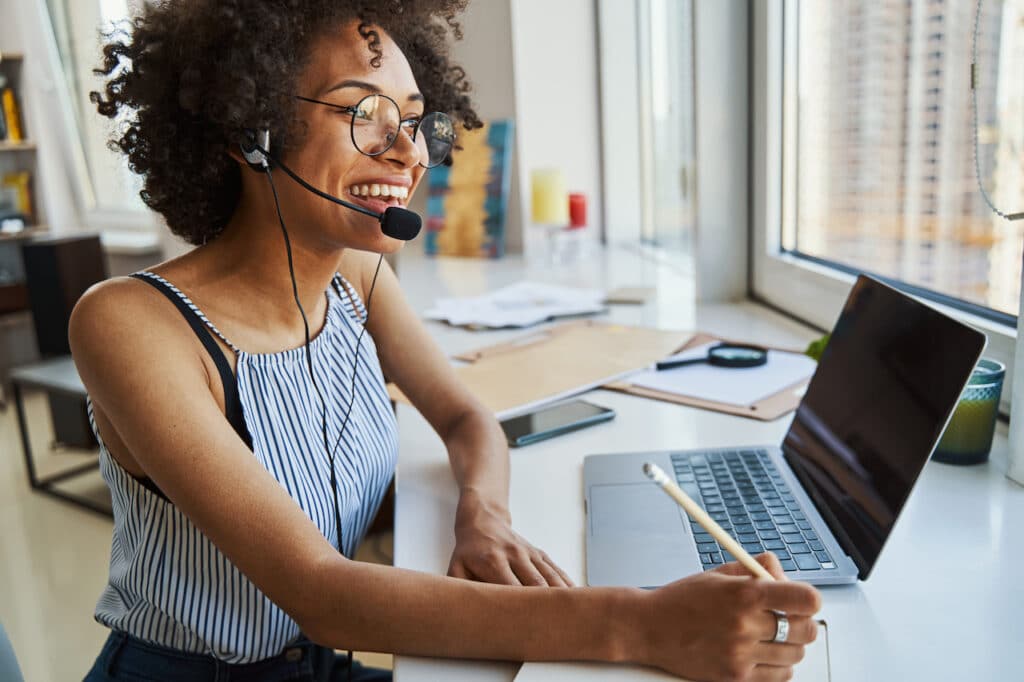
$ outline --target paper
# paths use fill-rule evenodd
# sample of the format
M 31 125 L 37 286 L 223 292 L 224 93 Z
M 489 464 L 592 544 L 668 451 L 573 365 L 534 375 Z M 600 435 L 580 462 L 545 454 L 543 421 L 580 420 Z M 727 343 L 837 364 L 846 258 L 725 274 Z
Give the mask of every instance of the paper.
M 604 302 L 608 304 L 625 304 L 640 305 L 645 303 L 655 296 L 656 290 L 652 287 L 621 287 L 608 292 L 605 297 Z
M 614 682 L 660 682 L 680 679 L 656 669 L 608 664 L 592 663 L 524 663 L 513 682 Z M 804 660 L 794 667 L 793 682 L 827 682 L 831 681 L 828 653 L 828 630 L 824 621 L 819 621 L 819 634 L 815 642 L 806 647 Z
M 532 282 L 520 282 L 477 297 L 440 299 L 423 315 L 428 319 L 445 321 L 455 326 L 474 326 L 487 328 L 524 327 L 560 317 L 600 313 L 604 311 L 604 291 L 595 289 L 583 289 Z
M 489 409 L 500 419 L 523 413 L 544 405 L 591 389 L 623 377 L 681 347 L 690 337 L 689 333 L 586 321 L 577 321 L 538 331 L 516 340 L 471 353 L 475 358 L 471 364 L 454 369 L 460 381 Z M 387 388 L 393 399 L 408 403 L 408 398 L 392 385 Z
M 817 366 L 814 360 L 802 354 L 775 350 L 768 350 L 768 362 L 764 366 L 749 368 L 728 368 L 714 366 L 706 363 L 691 365 L 663 371 L 645 370 L 629 377 L 629 381 L 634 385 L 667 393 L 692 397 L 698 399 L 740 406 L 751 405 L 788 387 L 799 383 L 812 376 Z M 708 349 L 717 344 L 709 343 L 674 355 L 669 359 L 689 359 L 707 356 Z

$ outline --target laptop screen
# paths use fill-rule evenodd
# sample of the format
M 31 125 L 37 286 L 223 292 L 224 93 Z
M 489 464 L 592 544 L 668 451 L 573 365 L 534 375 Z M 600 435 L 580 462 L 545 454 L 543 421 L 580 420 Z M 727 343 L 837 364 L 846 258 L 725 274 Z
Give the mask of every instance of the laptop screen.
M 914 484 L 934 448 L 985 345 L 984 335 L 873 279 L 862 276 L 856 281 L 783 443 L 784 455 L 838 540 L 857 565 L 862 579 L 869 574 Z

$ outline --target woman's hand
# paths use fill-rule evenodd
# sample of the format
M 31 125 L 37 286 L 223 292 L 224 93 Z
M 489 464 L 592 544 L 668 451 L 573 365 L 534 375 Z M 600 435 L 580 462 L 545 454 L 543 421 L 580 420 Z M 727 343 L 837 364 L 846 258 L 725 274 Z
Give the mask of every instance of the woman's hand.
M 756 559 L 778 580 L 770 581 L 754 578 L 738 563 L 727 564 L 715 571 L 695 575 L 642 595 L 640 662 L 659 667 L 680 676 L 696 680 L 774 681 L 791 679 L 793 666 L 803 658 L 805 645 L 813 642 L 817 635 L 817 624 L 812 617 L 820 608 L 821 600 L 817 590 L 806 584 L 787 581 L 775 555 L 767 552 Z M 777 621 L 775 611 L 785 613 L 790 625 L 787 643 L 773 643 Z
M 544 552 L 536 548 L 511 529 L 509 512 L 489 504 L 474 493 L 463 493 L 456 514 L 456 545 L 447 571 L 450 576 L 490 583 L 533 586 L 572 587 L 572 581 Z

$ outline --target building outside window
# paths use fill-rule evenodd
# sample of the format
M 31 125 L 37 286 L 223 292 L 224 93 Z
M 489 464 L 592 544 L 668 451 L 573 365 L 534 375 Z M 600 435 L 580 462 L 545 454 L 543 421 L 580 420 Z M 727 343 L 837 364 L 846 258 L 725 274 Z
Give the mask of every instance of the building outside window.
M 784 50 L 792 50 L 782 77 L 797 100 L 787 111 L 792 134 L 783 143 L 785 161 L 781 247 L 784 252 L 822 264 L 877 274 L 957 300 L 957 306 L 1013 324 L 1019 308 L 1024 221 L 1007 221 L 994 213 L 979 190 L 975 169 L 975 126 L 971 85 L 972 48 L 977 4 L 960 0 L 847 0 L 791 2 L 786 10 L 797 14 L 785 23 Z M 1024 209 L 1024 0 L 984 0 L 978 16 L 976 78 L 978 167 L 982 184 L 994 204 L 1008 214 Z

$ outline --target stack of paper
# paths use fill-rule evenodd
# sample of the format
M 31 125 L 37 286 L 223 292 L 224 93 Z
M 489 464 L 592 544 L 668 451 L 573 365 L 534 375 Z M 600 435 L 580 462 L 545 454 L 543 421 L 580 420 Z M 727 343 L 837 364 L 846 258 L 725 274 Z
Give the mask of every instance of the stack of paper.
M 489 328 L 524 327 L 561 317 L 600 313 L 604 311 L 604 291 L 595 289 L 583 289 L 531 282 L 520 282 L 481 296 L 465 298 L 444 298 L 437 301 L 434 307 L 424 313 L 427 319 L 445 321 L 453 325 Z

